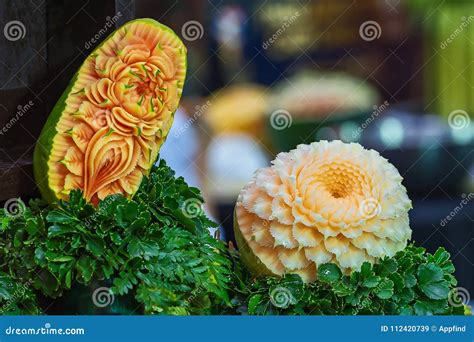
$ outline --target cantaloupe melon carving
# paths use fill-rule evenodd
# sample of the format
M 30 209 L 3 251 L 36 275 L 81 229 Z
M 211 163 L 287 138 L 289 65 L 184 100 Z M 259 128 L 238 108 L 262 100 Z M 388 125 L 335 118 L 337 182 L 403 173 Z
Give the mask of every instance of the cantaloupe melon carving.
M 151 19 L 139 19 L 127 23 L 108 37 L 86 60 L 53 110 L 42 132 L 35 150 L 34 161 L 35 176 L 44 197 L 50 201 L 67 198 L 70 191 L 77 188 L 82 189 L 87 200 L 94 203 L 110 194 L 121 193 L 130 197 L 138 188 L 142 178 L 152 166 L 171 126 L 183 87 L 186 70 L 186 49 L 181 40 L 167 27 Z
M 235 212 L 235 233 L 242 259 L 251 271 L 258 275 L 281 275 L 285 273 L 298 273 L 307 283 L 315 280 L 318 266 L 324 263 L 333 262 L 339 265 L 344 271 L 359 270 L 364 261 L 375 262 L 380 257 L 393 255 L 404 248 L 411 235 L 408 216 L 411 203 L 401 182 L 402 178 L 395 167 L 373 150 L 366 150 L 358 144 L 346 144 L 339 141 L 322 141 L 308 145 L 299 145 L 295 150 L 279 154 L 270 167 L 257 170 L 254 178 L 239 194 Z

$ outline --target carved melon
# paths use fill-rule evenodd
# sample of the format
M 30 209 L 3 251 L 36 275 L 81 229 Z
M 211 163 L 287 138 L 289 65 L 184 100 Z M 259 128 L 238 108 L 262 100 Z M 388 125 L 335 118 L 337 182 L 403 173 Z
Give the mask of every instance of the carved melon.
M 95 49 L 82 65 L 52 111 L 43 129 L 35 149 L 34 158 L 34 171 L 36 180 L 43 197 L 50 202 L 67 198 L 70 191 L 77 188 L 82 189 L 87 200 L 94 203 L 110 194 L 121 193 L 129 197 L 136 192 L 143 176 L 150 170 L 169 131 L 182 92 L 186 71 L 186 49 L 179 37 L 169 28 L 151 19 L 137 19 L 126 24 L 114 32 L 99 46 Z
M 271 275 L 280 276 L 287 273 L 299 274 L 306 283 L 316 281 L 318 266 L 330 262 L 335 263 L 346 273 L 359 270 L 364 262 L 374 263 L 386 256 L 391 257 L 405 248 L 411 235 L 408 212 L 412 206 L 398 170 L 376 151 L 364 149 L 361 145 L 353 143 L 349 144 L 338 141 L 321 141 L 306 145 L 300 144 L 295 150 L 278 154 L 271 166 L 257 170 L 252 180 L 243 188 L 238 197 L 235 210 L 234 230 L 242 261 L 254 275 Z

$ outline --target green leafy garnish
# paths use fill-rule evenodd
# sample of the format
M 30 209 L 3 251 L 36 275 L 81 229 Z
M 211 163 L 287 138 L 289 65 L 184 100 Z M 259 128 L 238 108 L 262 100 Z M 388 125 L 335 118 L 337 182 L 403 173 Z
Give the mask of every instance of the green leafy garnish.
M 198 189 L 188 186 L 182 178 L 175 178 L 174 173 L 162 160 L 159 166 L 152 169 L 148 177 L 144 178 L 138 191 L 131 200 L 119 195 L 110 195 L 95 207 L 85 201 L 81 192 L 77 190 L 71 191 L 68 202 L 62 201 L 55 206 L 45 206 L 34 200 L 20 215 L 10 216 L 2 209 L 0 214 L 0 308 L 11 300 L 15 289 L 9 290 L 9 284 L 28 284 L 26 296 L 16 296 L 4 313 L 37 313 L 41 310 L 36 305 L 36 294 L 53 298 L 62 297 L 79 284 L 90 286 L 96 281 L 110 280 L 111 290 L 116 296 L 132 295 L 141 306 L 141 312 L 152 314 L 217 314 L 223 308 L 230 308 L 229 294 L 231 265 L 225 244 L 209 235 L 209 229 L 218 226 L 201 212 L 191 217 L 180 209 L 186 200 L 203 201 Z
M 336 264 L 330 263 L 319 265 L 316 282 L 305 285 L 298 275 L 286 275 L 281 278 L 269 277 L 253 278 L 247 274 L 240 263 L 238 252 L 233 253 L 235 291 L 233 300 L 240 313 L 256 315 L 404 315 L 430 315 L 434 314 L 451 315 L 459 315 L 468 314 L 470 309 L 460 302 L 447 300 L 455 293 L 456 280 L 453 275 L 454 269 L 449 253 L 443 248 L 439 248 L 433 256 L 424 249 L 410 245 L 392 258 L 384 258 L 374 265 L 365 262 L 359 271 L 344 275 Z

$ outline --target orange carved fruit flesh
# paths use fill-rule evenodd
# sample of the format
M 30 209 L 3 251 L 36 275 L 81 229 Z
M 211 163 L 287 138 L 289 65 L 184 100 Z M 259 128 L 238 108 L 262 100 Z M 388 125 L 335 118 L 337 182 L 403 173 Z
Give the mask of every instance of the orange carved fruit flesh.
M 99 46 L 95 49 L 82 65 L 52 111 L 37 142 L 34 155 L 34 167 L 35 177 L 43 197 L 50 202 L 68 198 L 69 191 L 81 188 L 87 201 L 95 203 L 111 194 L 120 193 L 130 197 L 137 191 L 143 176 L 147 174 L 156 159 L 170 129 L 182 92 L 186 71 L 186 48 L 176 34 L 169 28 L 151 19 L 137 19 L 126 24 L 114 32 Z

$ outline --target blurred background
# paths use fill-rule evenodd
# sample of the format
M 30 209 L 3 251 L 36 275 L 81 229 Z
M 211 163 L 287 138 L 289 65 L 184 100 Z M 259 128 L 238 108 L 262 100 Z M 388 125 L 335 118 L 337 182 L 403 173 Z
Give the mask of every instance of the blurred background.
M 470 0 L 197 0 L 74 1 L 44 0 L 13 1 L 1 0 L 0 16 L 3 32 L 0 43 L 0 173 L 0 200 L 21 196 L 25 198 L 37 196 L 31 169 L 31 159 L 34 143 L 48 114 L 85 57 L 117 26 L 135 17 L 152 17 L 173 28 L 188 47 L 188 75 L 180 110 L 176 114 L 175 123 L 160 156 L 190 183 L 202 189 L 206 202 L 206 211 L 221 225 L 222 236 L 232 241 L 233 206 L 239 191 L 251 178 L 255 169 L 267 166 L 278 152 L 290 150 L 300 144 L 325 139 L 359 142 L 368 148 L 376 149 L 399 169 L 414 207 L 410 214 L 414 241 L 432 251 L 443 245 L 452 255 L 460 285 L 474 294 L 474 123 L 474 2 Z

